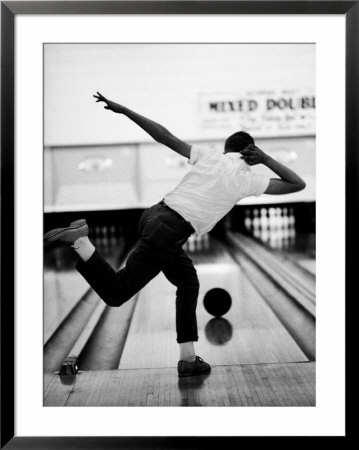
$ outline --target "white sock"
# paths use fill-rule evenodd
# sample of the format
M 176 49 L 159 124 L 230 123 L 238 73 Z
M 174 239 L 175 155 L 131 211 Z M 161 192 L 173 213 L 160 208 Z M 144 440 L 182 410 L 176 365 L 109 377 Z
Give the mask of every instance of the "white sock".
M 191 341 L 189 342 L 181 343 L 179 344 L 180 352 L 180 360 L 183 360 L 189 362 L 194 362 L 196 358 L 194 347 L 194 343 L 195 342 Z
M 95 248 L 86 235 L 85 237 L 81 237 L 77 239 L 71 247 L 77 252 L 80 257 L 84 262 L 88 261 L 93 254 L 95 250 Z

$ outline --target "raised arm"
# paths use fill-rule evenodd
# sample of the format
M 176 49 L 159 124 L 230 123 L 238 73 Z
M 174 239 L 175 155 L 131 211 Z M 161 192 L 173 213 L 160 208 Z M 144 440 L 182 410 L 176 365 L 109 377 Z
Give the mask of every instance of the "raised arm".
M 170 148 L 176 152 L 188 158 L 190 157 L 190 152 L 191 146 L 187 143 L 177 138 L 164 127 L 157 123 L 121 105 L 107 99 L 97 91 L 97 95 L 94 95 L 98 102 L 103 102 L 106 104 L 105 109 L 110 110 L 116 113 L 123 114 L 139 126 L 145 131 L 156 141 Z
M 304 189 L 306 185 L 303 179 L 299 177 L 296 173 L 271 157 L 254 145 L 250 145 L 245 150 L 241 151 L 242 157 L 249 165 L 253 165 L 261 163 L 265 165 L 281 178 L 271 178 L 268 187 L 264 193 L 272 195 L 277 195 L 297 192 Z

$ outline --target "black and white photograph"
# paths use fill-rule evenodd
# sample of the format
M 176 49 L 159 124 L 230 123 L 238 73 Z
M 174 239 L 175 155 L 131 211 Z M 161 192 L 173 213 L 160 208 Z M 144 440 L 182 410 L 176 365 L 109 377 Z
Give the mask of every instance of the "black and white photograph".
M 316 399 L 316 45 L 308 43 L 175 43 L 44 43 L 43 48 L 43 196 L 44 241 L 43 306 L 43 407 L 72 407 L 169 407 L 315 407 Z

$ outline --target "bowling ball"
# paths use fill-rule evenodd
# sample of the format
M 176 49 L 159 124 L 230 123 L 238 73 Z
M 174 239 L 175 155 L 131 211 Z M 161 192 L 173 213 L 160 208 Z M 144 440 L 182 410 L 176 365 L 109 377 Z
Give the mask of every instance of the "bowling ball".
M 225 290 L 221 288 L 213 288 L 206 293 L 204 297 L 203 302 L 205 308 L 207 312 L 215 317 L 219 317 L 225 314 L 229 311 L 232 302 L 230 294 Z

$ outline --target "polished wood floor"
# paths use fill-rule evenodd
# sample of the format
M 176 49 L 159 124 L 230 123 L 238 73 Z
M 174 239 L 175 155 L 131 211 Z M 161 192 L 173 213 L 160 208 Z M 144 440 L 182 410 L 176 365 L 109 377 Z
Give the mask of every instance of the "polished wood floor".
M 246 406 L 315 406 L 315 362 L 303 362 L 301 363 L 250 364 L 221 366 L 214 366 L 210 374 L 187 378 L 178 378 L 176 368 L 170 367 L 150 369 L 129 369 L 106 371 L 93 371 L 83 372 L 73 377 L 62 378 L 54 374 L 44 374 L 44 406 L 200 406 L 235 406 L 239 407 Z

